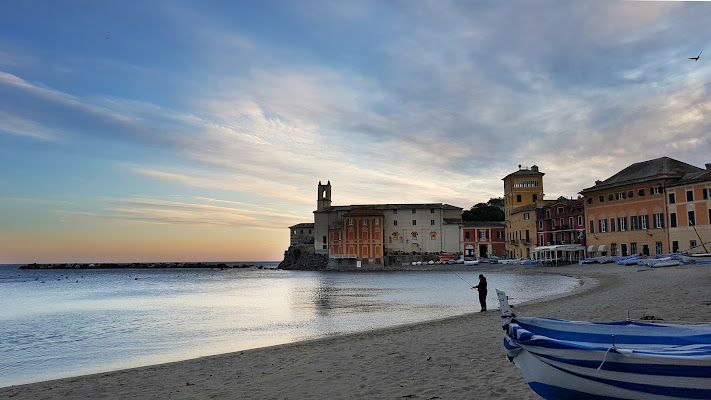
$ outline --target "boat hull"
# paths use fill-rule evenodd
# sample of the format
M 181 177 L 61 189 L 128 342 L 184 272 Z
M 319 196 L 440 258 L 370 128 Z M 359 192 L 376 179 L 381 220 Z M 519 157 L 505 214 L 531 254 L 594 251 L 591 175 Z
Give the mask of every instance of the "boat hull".
M 541 318 L 517 318 L 509 325 L 504 344 L 508 356 L 522 372 L 527 383 L 539 395 L 549 400 L 570 399 L 711 399 L 711 324 L 695 325 L 651 324 L 627 322 L 597 324 L 593 323 L 564 321 Z

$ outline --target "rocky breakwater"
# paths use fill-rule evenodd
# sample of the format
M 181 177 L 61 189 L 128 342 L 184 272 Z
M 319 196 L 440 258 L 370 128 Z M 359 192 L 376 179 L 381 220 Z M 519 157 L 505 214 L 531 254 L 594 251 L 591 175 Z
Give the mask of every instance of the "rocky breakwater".
M 285 253 L 283 261 L 279 264 L 278 268 L 286 270 L 323 270 L 327 268 L 328 264 L 328 255 L 324 254 L 316 254 L 312 246 L 290 246 L 288 250 Z
M 29 264 L 19 267 L 19 269 L 119 269 L 123 268 L 140 269 L 149 269 L 153 268 L 157 269 L 174 268 L 219 268 L 223 269 L 228 268 L 250 268 L 256 266 L 245 264 L 232 266 L 222 263 L 215 264 L 211 263 L 197 263 L 176 262 L 172 263 L 86 263 L 45 264 Z

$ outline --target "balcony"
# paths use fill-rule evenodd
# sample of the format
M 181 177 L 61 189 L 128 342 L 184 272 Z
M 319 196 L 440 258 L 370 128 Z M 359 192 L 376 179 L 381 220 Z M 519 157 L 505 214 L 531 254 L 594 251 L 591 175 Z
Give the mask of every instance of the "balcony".
M 555 225 L 557 226 L 553 226 L 553 230 L 560 231 L 565 230 L 569 230 L 573 228 L 569 225 Z

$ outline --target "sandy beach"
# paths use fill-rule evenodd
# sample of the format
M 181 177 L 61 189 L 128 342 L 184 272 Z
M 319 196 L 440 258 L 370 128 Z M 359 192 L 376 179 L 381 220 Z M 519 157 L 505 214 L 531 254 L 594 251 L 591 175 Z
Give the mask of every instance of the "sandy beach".
M 440 399 L 502 398 L 535 399 L 539 398 L 525 383 L 518 369 L 505 358 L 498 311 L 489 311 L 436 321 L 220 355 L 172 363 L 30 384 L 0 388 L 0 399 L 120 398 L 223 399 Z M 656 269 L 606 264 L 547 268 L 489 266 L 480 268 L 482 273 L 489 271 L 569 275 L 580 278 L 583 283 L 578 289 L 565 295 L 524 304 L 513 303 L 519 315 L 544 316 L 575 320 L 606 321 L 652 316 L 668 321 L 711 322 L 711 268 L 702 266 L 683 266 Z M 489 281 L 489 291 L 496 289 L 496 282 Z

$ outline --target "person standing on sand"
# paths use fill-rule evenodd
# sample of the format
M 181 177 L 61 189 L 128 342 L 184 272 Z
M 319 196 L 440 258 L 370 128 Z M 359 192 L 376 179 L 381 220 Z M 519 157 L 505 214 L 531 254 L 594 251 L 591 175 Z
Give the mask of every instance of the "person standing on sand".
M 477 289 L 479 293 L 479 299 L 481 307 L 481 311 L 487 311 L 486 303 L 487 289 L 487 283 L 486 279 L 483 274 L 479 274 L 479 284 L 476 286 L 472 286 L 472 289 Z

